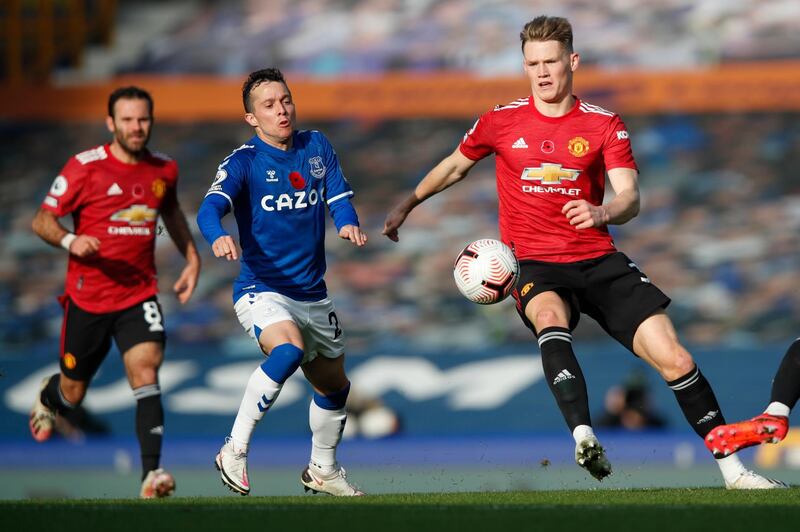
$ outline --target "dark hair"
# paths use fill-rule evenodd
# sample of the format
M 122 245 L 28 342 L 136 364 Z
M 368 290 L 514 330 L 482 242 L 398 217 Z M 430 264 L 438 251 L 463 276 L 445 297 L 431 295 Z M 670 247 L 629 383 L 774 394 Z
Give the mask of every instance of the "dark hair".
M 521 44 L 524 52 L 524 45 L 530 41 L 542 42 L 547 41 L 559 41 L 563 46 L 565 51 L 569 53 L 573 53 L 573 35 L 571 25 L 566 18 L 559 17 L 539 16 L 527 23 L 520 34 Z
M 145 90 L 135 86 L 119 87 L 110 94 L 108 102 L 108 116 L 114 118 L 114 107 L 116 102 L 120 99 L 142 99 L 147 101 L 151 117 L 153 113 L 153 100 L 150 94 Z
M 286 85 L 285 79 L 281 71 L 277 68 L 266 68 L 250 73 L 242 88 L 242 92 L 243 104 L 246 112 L 252 112 L 252 106 L 250 100 L 250 95 L 253 89 L 262 83 L 267 82 L 280 82 Z

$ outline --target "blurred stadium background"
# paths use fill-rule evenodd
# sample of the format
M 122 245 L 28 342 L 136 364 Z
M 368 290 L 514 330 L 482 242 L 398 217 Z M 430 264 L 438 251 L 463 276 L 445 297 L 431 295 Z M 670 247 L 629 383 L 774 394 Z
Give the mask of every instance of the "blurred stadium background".
M 624 116 L 641 171 L 643 207 L 638 219 L 613 229 L 617 243 L 673 300 L 669 313 L 714 386 L 728 419 L 750 417 L 766 404 L 771 379 L 785 348 L 800 332 L 800 12 L 793 0 L 539 0 L 220 0 L 4 0 L 0 6 L 0 373 L 0 498 L 48 496 L 128 496 L 135 493 L 138 459 L 133 426 L 133 402 L 117 355 L 112 352 L 93 385 L 81 416 L 62 424 L 60 439 L 34 446 L 25 421 L 40 377 L 55 369 L 61 311 L 54 297 L 61 292 L 66 262 L 63 251 L 46 246 L 30 231 L 30 220 L 67 157 L 108 139 L 103 122 L 108 92 L 130 82 L 149 88 L 155 99 L 156 124 L 150 146 L 173 156 L 181 167 L 180 200 L 192 219 L 221 159 L 252 134 L 242 121 L 240 83 L 250 70 L 276 65 L 285 72 L 296 99 L 300 127 L 321 129 L 330 137 L 356 193 L 355 203 L 371 241 L 363 251 L 341 244 L 330 232 L 328 282 L 349 339 L 348 362 L 355 391 L 349 433 L 340 455 L 354 479 L 373 492 L 530 488 L 595 488 L 596 483 L 571 464 L 572 444 L 541 374 L 537 349 L 509 302 L 490 307 L 474 306 L 459 296 L 452 282 L 452 259 L 468 241 L 497 235 L 492 161 L 483 161 L 465 182 L 416 210 L 395 245 L 379 235 L 387 208 L 410 191 L 427 170 L 454 147 L 481 112 L 530 93 L 522 74 L 518 35 L 523 24 L 540 13 L 569 17 L 583 61 L 576 79 L 576 94 Z M 162 381 L 167 419 L 164 465 L 176 472 L 180 495 L 220 494 L 211 460 L 232 422 L 247 376 L 261 357 L 234 319 L 229 294 L 236 267 L 213 259 L 198 232 L 196 237 L 204 260 L 200 284 L 192 302 L 181 309 L 168 292 L 181 264 L 166 237 L 159 240 L 158 261 L 169 340 Z M 594 416 L 618 472 L 606 486 L 720 485 L 715 467 L 658 377 L 584 318 L 576 335 L 576 350 L 587 374 Z M 295 376 L 261 426 L 250 456 L 255 494 L 299 494 L 295 478 L 307 456 L 307 386 Z M 800 483 L 800 434 L 794 433 L 781 445 L 744 453 L 747 460 L 783 479 Z M 615 410 L 627 400 L 629 409 L 620 416 Z

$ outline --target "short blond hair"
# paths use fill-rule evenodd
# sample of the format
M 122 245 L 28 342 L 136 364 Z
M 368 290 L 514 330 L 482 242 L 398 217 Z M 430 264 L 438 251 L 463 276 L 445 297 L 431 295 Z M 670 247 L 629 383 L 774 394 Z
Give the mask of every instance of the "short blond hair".
M 560 17 L 551 17 L 543 15 L 535 18 L 526 24 L 520 34 L 521 46 L 524 49 L 525 44 L 530 41 L 540 42 L 547 41 L 556 41 L 560 42 L 568 53 L 573 53 L 573 36 L 571 24 L 566 18 Z

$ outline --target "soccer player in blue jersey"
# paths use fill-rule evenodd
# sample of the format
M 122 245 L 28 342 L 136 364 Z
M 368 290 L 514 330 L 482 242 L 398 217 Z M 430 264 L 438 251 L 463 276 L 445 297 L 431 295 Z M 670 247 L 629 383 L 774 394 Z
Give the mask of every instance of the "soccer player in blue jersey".
M 344 335 L 323 278 L 326 268 L 324 245 L 326 205 L 341 237 L 360 247 L 367 243 L 367 235 L 360 230 L 357 214 L 349 199 L 354 195 L 340 168 L 336 153 L 326 137 L 318 131 L 295 130 L 296 110 L 290 91 L 279 69 L 269 68 L 251 73 L 243 86 L 244 120 L 255 129 L 255 135 L 223 160 L 197 214 L 197 224 L 217 257 L 233 261 L 240 259 L 241 270 L 233 286 L 234 307 L 239 321 L 267 357 L 250 377 L 230 435 L 215 458 L 224 485 L 245 496 L 250 490 L 247 472 L 247 450 L 255 426 L 277 399 L 283 385 L 299 366 L 315 390 L 308 415 L 313 438 L 310 461 L 300 479 L 306 489 L 338 496 L 356 496 L 364 494 L 347 481 L 344 469 L 336 462 L 336 452 L 346 420 L 345 404 L 350 387 L 344 368 Z M 237 221 L 241 254 L 233 238 L 222 228 L 221 219 L 232 210 Z

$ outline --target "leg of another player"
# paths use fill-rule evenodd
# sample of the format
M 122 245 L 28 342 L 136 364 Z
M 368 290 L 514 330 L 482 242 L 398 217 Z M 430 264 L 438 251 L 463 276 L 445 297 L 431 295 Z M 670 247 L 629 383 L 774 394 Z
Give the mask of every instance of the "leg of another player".
M 136 432 L 140 446 L 142 470 L 142 482 L 140 497 L 147 499 L 171 496 L 175 489 L 175 482 L 173 476 L 160 468 L 161 453 L 164 430 L 164 415 L 158 378 L 158 372 L 163 360 L 163 343 L 154 341 L 139 342 L 128 349 L 122 354 L 127 376 L 137 404 L 136 409 Z
M 250 440 L 256 424 L 261 420 L 277 398 L 284 383 L 299 367 L 304 355 L 304 345 L 301 332 L 293 321 L 285 320 L 266 327 L 259 335 L 259 344 L 263 352 L 268 355 L 266 360 L 254 370 L 249 379 L 231 433 L 232 441 L 235 449 L 240 452 L 247 452 Z
M 586 384 L 582 371 L 572 348 L 572 336 L 569 329 L 570 307 L 557 292 L 548 291 L 537 295 L 528 303 L 525 310 L 526 316 L 537 330 L 543 368 L 549 387 L 576 442 L 576 462 L 599 480 L 611 474 L 611 467 L 592 430 Z
M 771 393 L 770 403 L 766 409 L 765 413 L 770 415 L 787 417 L 800 398 L 800 337 L 790 345 L 785 354 L 774 378 Z
M 345 355 L 335 358 L 320 356 L 302 366 L 303 372 L 314 389 L 314 395 L 309 407 L 309 424 L 312 431 L 312 449 L 308 468 L 301 474 L 301 481 L 308 490 L 327 493 L 337 496 L 359 496 L 364 494 L 347 481 L 345 470 L 337 464 L 336 451 L 342 437 L 347 418 L 345 406 L 350 389 L 350 383 L 345 373 L 344 366 Z
M 80 404 L 85 396 L 88 386 L 88 382 L 73 380 L 61 373 L 57 373 L 42 380 L 39 393 L 30 414 L 29 423 L 29 428 L 34 439 L 39 442 L 43 442 L 49 439 L 54 431 L 56 414 L 65 414 Z
M 731 449 L 740 449 L 764 443 L 778 443 L 785 438 L 789 428 L 789 421 L 788 416 L 800 397 L 800 339 L 797 339 L 787 350 L 775 375 L 771 390 L 770 402 L 763 413 L 751 419 L 718 427 L 706 438 L 706 445 L 712 452 Z
M 694 362 L 692 356 L 679 342 L 672 322 L 663 310 L 659 310 L 644 321 L 638 328 L 634 336 L 633 347 L 636 354 L 658 371 L 673 391 L 686 419 L 698 435 L 704 439 L 715 428 L 725 423 L 724 417 L 711 386 Z M 747 470 L 735 454 L 726 453 L 715 455 L 726 484 L 729 489 L 763 489 L 782 487 L 779 482 L 767 479 Z
M 58 413 L 63 413 L 68 409 L 72 409 L 80 405 L 85 397 L 88 387 L 88 382 L 71 379 L 62 373 L 51 376 L 43 387 L 41 393 L 41 399 L 43 404 L 52 410 Z
M 140 446 L 142 465 L 142 478 L 159 467 L 164 429 L 164 416 L 161 398 L 161 392 L 158 380 L 158 372 L 163 360 L 163 345 L 159 342 L 148 341 L 139 343 L 128 349 L 123 355 L 126 373 L 136 401 L 136 431 Z
M 249 495 L 250 489 L 247 468 L 247 455 L 251 438 L 256 425 L 276 401 L 284 383 L 299 367 L 304 356 L 302 335 L 296 324 L 290 320 L 285 320 L 270 325 L 261 331 L 257 330 L 260 348 L 267 355 L 267 359 L 253 371 L 248 381 L 231 433 L 215 458 L 216 467 L 220 471 L 222 482 L 232 490 L 242 495 Z
M 350 384 L 345 374 L 344 367 L 344 355 L 334 359 L 318 356 L 312 361 L 302 366 L 304 374 L 314 388 L 314 393 L 309 412 L 309 420 L 312 432 L 312 449 L 310 463 L 325 472 L 331 472 L 336 466 L 336 448 L 340 442 L 347 416 L 345 409 L 346 400 L 350 390 Z

